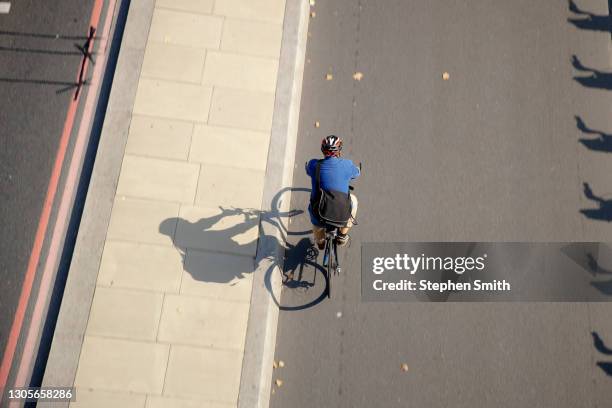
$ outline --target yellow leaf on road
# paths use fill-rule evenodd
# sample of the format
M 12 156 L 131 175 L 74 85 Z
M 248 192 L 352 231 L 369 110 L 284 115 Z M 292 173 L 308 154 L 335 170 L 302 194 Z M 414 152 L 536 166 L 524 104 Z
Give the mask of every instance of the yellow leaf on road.
M 359 81 L 361 81 L 363 77 L 363 73 L 359 72 L 355 72 L 353 75 L 353 79 Z
M 283 381 L 280 379 L 276 379 L 275 383 L 277 387 L 281 387 L 283 385 Z
M 326 80 L 330 81 L 331 80 L 333 79 L 333 74 L 329 73 L 327 73 L 326 76 Z
M 450 78 L 450 74 L 448 72 L 444 72 L 442 76 L 443 80 L 448 80 Z

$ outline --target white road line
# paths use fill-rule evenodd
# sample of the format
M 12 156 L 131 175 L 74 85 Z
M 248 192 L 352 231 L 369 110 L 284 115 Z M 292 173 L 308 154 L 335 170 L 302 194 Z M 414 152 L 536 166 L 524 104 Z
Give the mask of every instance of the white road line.
M 0 14 L 7 14 L 10 12 L 11 4 L 10 2 L 2 1 L 0 1 Z

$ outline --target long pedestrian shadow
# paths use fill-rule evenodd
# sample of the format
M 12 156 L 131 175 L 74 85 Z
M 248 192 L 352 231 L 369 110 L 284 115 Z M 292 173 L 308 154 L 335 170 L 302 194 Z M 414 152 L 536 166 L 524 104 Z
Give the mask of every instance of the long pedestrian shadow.
M 597 208 L 585 209 L 581 209 L 580 212 L 586 217 L 595 220 L 612 222 L 612 199 L 607 199 L 601 196 L 596 195 L 592 190 L 589 184 L 585 182 L 583 185 L 583 192 L 586 198 L 592 201 L 597 204 Z
M 587 148 L 594 151 L 605 152 L 609 153 L 612 152 L 612 134 L 609 134 L 602 131 L 589 128 L 579 116 L 575 116 L 576 124 L 577 128 L 582 132 L 588 135 L 597 135 L 598 137 L 594 139 L 581 138 L 579 141 L 581 143 Z
M 567 21 L 580 29 L 612 33 L 612 0 L 608 0 L 608 15 L 599 15 L 583 10 L 577 6 L 575 2 L 571 0 L 569 0 L 569 10 L 577 16 L 579 17 L 568 18 Z
M 573 79 L 582 85 L 589 88 L 594 88 L 610 90 L 612 89 L 612 73 L 610 73 L 587 67 L 580 61 L 576 55 L 572 55 L 571 62 L 574 68 L 578 71 L 591 74 L 587 76 L 574 76 Z
M 62 86 L 62 88 L 57 89 L 55 93 L 60 94 L 72 90 L 76 90 L 73 99 L 76 100 L 81 90 L 82 86 L 89 86 L 89 81 L 84 76 L 85 61 L 95 64 L 94 57 L 99 52 L 90 51 L 91 42 L 100 38 L 95 35 L 96 29 L 90 26 L 88 36 L 63 36 L 59 34 L 54 35 L 50 34 L 43 34 L 9 31 L 0 31 L 0 37 L 22 37 L 49 40 L 80 40 L 84 42 L 80 43 L 73 43 L 69 50 L 54 49 L 41 47 L 16 46 L 12 41 L 10 46 L 0 45 L 0 53 L 5 52 L 24 53 L 70 57 L 80 57 L 80 68 L 77 81 L 66 81 L 38 78 L 28 78 L 0 77 L 0 82 L 9 83 L 15 83 L 41 85 Z M 51 41 L 43 41 L 44 45 L 50 45 Z M 60 45 L 64 46 L 65 42 L 60 42 Z
M 607 296 L 612 296 L 612 270 L 601 264 L 600 259 L 612 259 L 612 249 L 607 245 L 599 243 L 576 243 L 565 246 L 562 251 L 593 278 L 589 284 L 597 289 L 601 293 Z
M 280 269 L 282 283 L 285 288 L 306 291 L 316 287 L 316 276 L 325 280 L 324 269 L 316 263 L 317 253 L 308 237 L 311 231 L 289 231 L 287 225 L 290 218 L 302 214 L 303 210 L 280 211 L 280 205 L 284 194 L 290 191 L 311 191 L 307 189 L 284 189 L 274 197 L 272 208 L 267 211 L 245 208 L 230 208 L 220 207 L 216 210 L 209 209 L 210 215 L 193 221 L 178 217 L 167 218 L 159 224 L 159 233 L 168 236 L 181 256 L 183 269 L 196 281 L 234 285 L 258 269 L 254 256 L 259 240 L 284 248 L 284 261 L 281 266 L 275 258 L 272 264 L 265 272 L 265 280 L 268 291 L 281 310 L 299 310 L 314 306 L 325 298 L 325 284 L 321 293 L 313 293 L 304 304 L 285 306 L 275 296 L 271 286 L 271 274 Z M 275 236 L 258 234 L 262 229 L 260 223 L 271 224 L 280 234 L 280 240 Z M 287 239 L 289 235 L 305 235 L 296 245 L 289 244 Z
M 591 334 L 592 336 L 595 349 L 600 353 L 606 355 L 612 355 L 612 350 L 606 345 L 601 337 L 597 332 L 593 331 Z M 596 363 L 599 368 L 608 376 L 612 376 L 612 362 L 606 361 L 597 361 Z
M 590 271 L 594 277 L 603 276 L 610 278 L 610 279 L 602 281 L 600 280 L 595 280 L 591 282 L 591 285 L 597 289 L 602 293 L 609 296 L 612 295 L 612 278 L 609 277 L 612 276 L 612 270 L 601 266 L 597 260 L 591 253 L 587 254 L 589 266 Z

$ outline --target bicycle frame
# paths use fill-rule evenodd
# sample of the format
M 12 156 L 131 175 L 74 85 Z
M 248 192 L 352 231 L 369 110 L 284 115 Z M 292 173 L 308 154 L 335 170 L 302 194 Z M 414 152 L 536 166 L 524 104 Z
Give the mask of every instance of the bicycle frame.
M 338 228 L 329 226 L 326 229 L 325 247 L 324 251 L 323 266 L 326 267 L 327 275 L 327 295 L 329 299 L 331 296 L 331 284 L 332 274 L 339 274 L 341 271 L 337 250 L 336 236 L 338 235 Z

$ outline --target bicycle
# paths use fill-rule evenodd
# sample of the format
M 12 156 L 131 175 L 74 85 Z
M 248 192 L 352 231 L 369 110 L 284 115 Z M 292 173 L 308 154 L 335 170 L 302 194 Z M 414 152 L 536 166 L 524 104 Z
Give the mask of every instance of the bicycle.
M 331 298 L 331 287 L 332 271 L 334 275 L 339 275 L 342 271 L 338 255 L 336 237 L 338 236 L 340 227 L 328 225 L 326 225 L 326 231 L 324 251 L 323 262 L 323 267 L 326 268 L 327 278 L 327 297 Z M 358 224 L 355 219 L 351 218 L 354 225 Z M 354 186 L 349 186 L 350 191 L 354 190 Z M 361 171 L 361 163 L 359 166 Z
M 327 274 L 327 297 L 331 298 L 331 288 L 332 270 L 335 275 L 341 273 L 341 267 L 338 259 L 336 238 L 338 234 L 338 227 L 332 226 L 326 226 L 326 232 L 325 245 L 324 249 L 323 266 L 326 270 Z
M 339 229 L 342 228 L 335 225 L 325 225 L 325 238 L 323 262 L 323 267 L 325 268 L 327 277 L 327 297 L 331 299 L 331 287 L 332 273 L 336 275 L 340 274 L 342 271 L 339 260 L 336 239 L 339 233 Z M 353 186 L 349 184 L 349 192 L 355 190 Z M 353 225 L 357 224 L 356 220 L 351 217 Z M 359 162 L 359 170 L 362 171 L 362 164 Z

